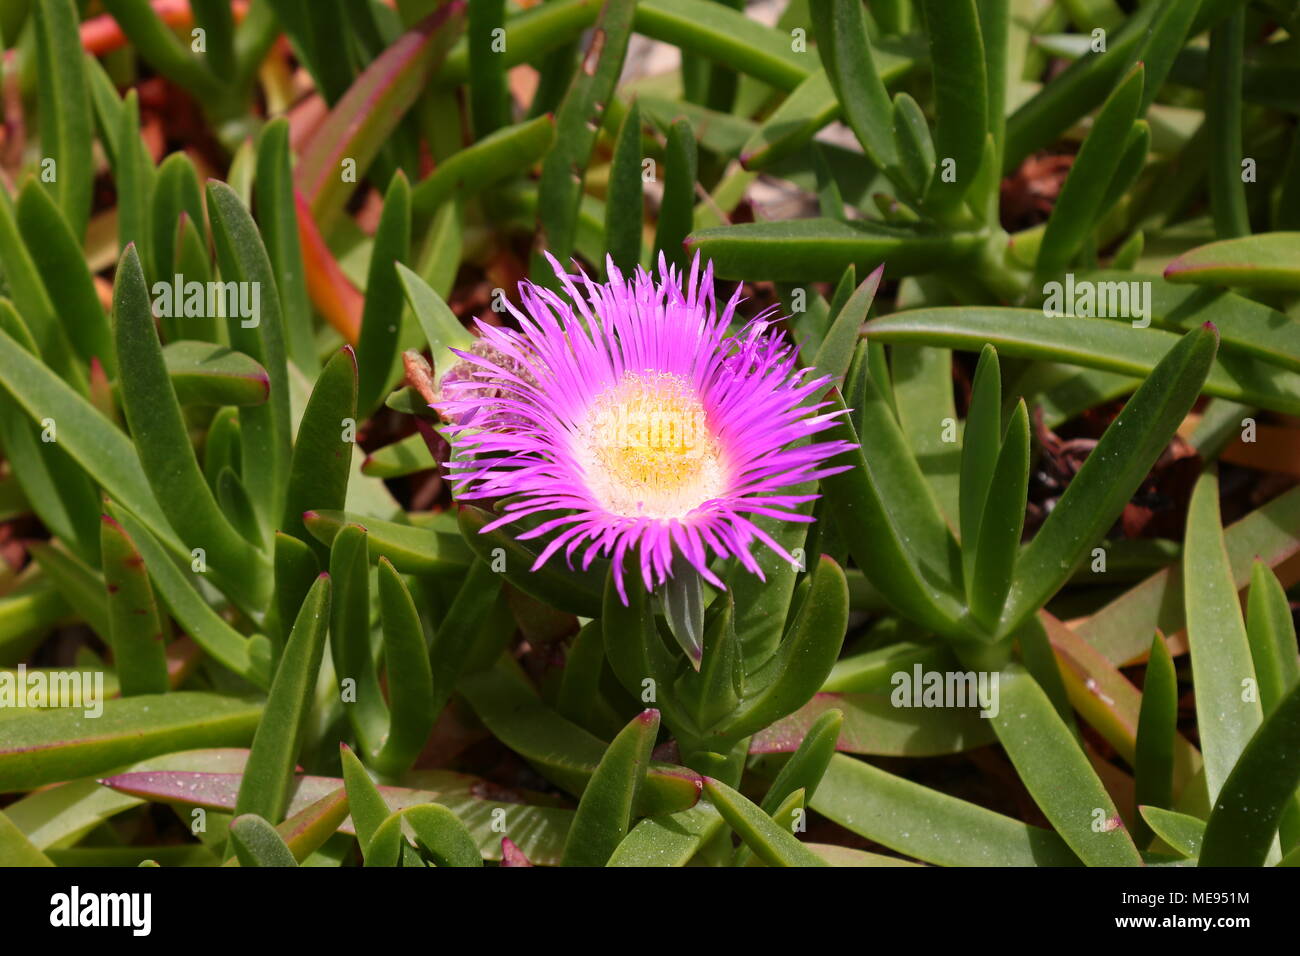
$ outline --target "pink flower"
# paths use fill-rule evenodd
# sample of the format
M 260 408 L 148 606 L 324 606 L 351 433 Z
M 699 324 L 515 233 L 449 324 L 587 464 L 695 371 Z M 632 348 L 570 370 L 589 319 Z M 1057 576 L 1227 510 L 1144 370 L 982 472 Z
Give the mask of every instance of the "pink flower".
M 641 268 L 627 281 L 610 260 L 606 284 L 568 274 L 548 255 L 566 296 L 527 282 L 520 284 L 522 311 L 508 305 L 521 331 L 477 323 L 480 341 L 444 379 L 438 411 L 454 423 L 446 428 L 454 449 L 449 474 L 456 498 L 507 498 L 502 517 L 483 528 L 484 532 L 532 513 L 559 512 L 519 538 L 554 535 L 535 561 L 534 571 L 562 548 L 570 567 L 579 550 L 584 570 L 599 556 L 612 556 L 616 585 L 624 602 L 623 561 L 629 549 L 638 554 L 641 576 L 648 590 L 668 580 L 676 553 L 716 587 L 722 583 L 707 565 L 711 557 L 734 557 L 760 578 L 763 573 L 749 550 L 757 539 L 789 561 L 793 558 L 752 520 L 756 515 L 803 523 L 813 520 L 795 509 L 818 496 L 791 489 L 845 469 L 824 464 L 849 447 L 844 441 L 816 442 L 811 437 L 832 426 L 836 413 L 816 414 L 830 403 L 812 401 L 830 382 L 796 366 L 796 352 L 766 312 L 730 335 L 740 290 L 718 311 L 711 264 L 700 275 L 698 254 L 686 275 L 659 262 L 659 282 Z

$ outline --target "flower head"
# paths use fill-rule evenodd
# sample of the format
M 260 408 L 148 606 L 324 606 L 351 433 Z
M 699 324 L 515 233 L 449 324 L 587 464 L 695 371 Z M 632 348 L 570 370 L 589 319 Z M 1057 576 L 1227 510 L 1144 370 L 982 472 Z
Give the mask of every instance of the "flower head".
M 483 531 L 531 514 L 560 512 L 519 537 L 554 535 L 536 559 L 535 570 L 562 548 L 571 566 L 580 550 L 584 570 L 599 556 L 612 556 L 616 586 L 624 602 L 623 560 L 628 551 L 636 553 L 647 590 L 667 580 L 678 554 L 716 587 L 722 583 L 708 567 L 710 556 L 737 558 L 750 572 L 763 575 L 749 548 L 759 540 L 789 561 L 792 557 L 753 520 L 757 516 L 809 523 L 798 507 L 818 496 L 793 488 L 844 469 L 824 464 L 849 447 L 844 441 L 816 442 L 811 437 L 833 425 L 836 412 L 818 414 L 828 403 L 811 401 L 830 382 L 796 366 L 797 355 L 767 311 L 729 335 L 740 297 L 738 290 L 720 311 L 714 296 L 712 265 L 700 272 L 698 255 L 686 274 L 659 262 L 659 282 L 640 267 L 629 280 L 609 261 L 607 283 L 568 273 L 549 255 L 565 296 L 528 282 L 520 283 L 521 310 L 507 304 L 520 331 L 477 323 L 480 339 L 443 380 L 439 412 L 449 419 L 454 455 L 447 468 L 457 498 L 507 497 L 502 516 Z

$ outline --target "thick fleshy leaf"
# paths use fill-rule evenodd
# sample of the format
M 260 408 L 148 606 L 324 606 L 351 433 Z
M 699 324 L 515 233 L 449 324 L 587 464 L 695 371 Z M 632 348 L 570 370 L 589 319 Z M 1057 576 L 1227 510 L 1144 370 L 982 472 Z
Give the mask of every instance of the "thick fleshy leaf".
M 504 32 L 505 17 L 505 0 L 490 0 L 486 2 L 469 4 L 467 37 L 471 67 L 469 71 L 469 99 L 475 139 L 481 139 L 509 122 L 511 103 L 506 70 L 495 44 L 500 31 Z
M 808 849 L 788 830 L 781 826 L 761 809 L 732 788 L 714 778 L 704 777 L 705 793 L 724 820 L 736 831 L 757 857 L 769 866 L 827 866 L 822 858 Z
M 858 834 L 904 854 L 938 865 L 1031 866 L 1077 866 L 1078 860 L 1060 836 L 896 776 L 848 756 L 833 756 L 816 796 L 809 802 L 812 809 Z
M 598 764 L 582 794 L 562 859 L 562 866 L 604 866 L 615 849 L 628 832 L 659 729 L 659 712 L 651 709 L 638 714 L 613 740 Z
M 632 0 L 611 0 L 601 6 L 598 20 L 583 56 L 583 61 L 556 113 L 554 147 L 546 154 L 539 183 L 538 225 L 541 245 L 564 263 L 575 249 L 578 216 L 583 190 L 583 179 L 607 105 L 613 97 L 615 86 L 621 73 L 637 4 Z M 541 268 L 532 269 L 539 281 L 543 271 L 550 272 L 541 261 Z
M 85 363 L 97 357 L 111 375 L 117 367 L 108 318 L 96 293 L 90 270 L 86 266 L 81 243 L 74 232 L 67 215 L 34 179 L 28 179 L 20 191 L 15 208 L 15 217 L 34 265 L 44 279 L 44 284 L 73 350 Z
M 405 842 L 403 826 L 408 826 L 418 842 L 430 855 L 438 867 L 482 867 L 482 858 L 470 832 L 451 810 L 439 804 L 433 803 L 407 808 L 396 812 L 387 818 L 377 830 L 366 853 L 366 866 L 394 866 L 398 864 L 399 854 Z
M 266 125 L 258 137 L 256 149 L 255 204 L 260 229 L 275 276 L 284 326 L 284 336 L 287 355 L 304 373 L 314 373 L 319 367 L 306 284 L 305 268 L 298 231 L 289 142 L 289 124 L 284 118 L 277 118 Z
M 382 557 L 388 558 L 399 572 L 418 575 L 461 572 L 473 557 L 462 538 L 449 523 L 432 527 L 420 527 L 367 517 L 348 512 L 311 510 L 304 513 L 302 517 L 306 528 L 316 541 L 329 546 L 343 526 L 352 523 L 362 524 L 368 532 L 372 561 Z
M 405 291 L 407 301 L 412 309 L 429 345 L 435 375 L 442 376 L 460 359 L 450 350 L 455 348 L 464 350 L 470 348 L 475 340 L 473 334 L 461 324 L 443 298 L 418 275 L 399 263 L 396 269 Z
M 990 719 L 1020 777 L 1038 805 L 1071 849 L 1088 865 L 1141 865 L 1141 858 L 1111 798 L 1080 746 L 1036 681 L 1025 669 L 1015 665 L 1001 671 L 996 709 Z
M 1184 595 L 1192 669 L 1195 682 L 1198 730 L 1205 759 L 1205 775 L 1211 803 L 1216 803 L 1230 773 L 1263 719 L 1258 693 L 1247 693 L 1245 688 L 1257 685 L 1251 650 L 1227 556 L 1220 521 L 1218 474 L 1209 470 L 1198 479 L 1189 507 L 1183 564 L 1184 579 L 1195 584 Z
M 145 264 L 145 271 L 156 281 L 172 281 L 175 263 L 173 246 L 169 240 L 176 235 L 179 222 L 183 219 L 200 226 L 205 222 L 202 190 L 193 160 L 186 153 L 172 153 L 159 165 L 149 197 L 148 249 L 152 250 L 152 261 Z
M 514 620 L 508 614 L 504 624 L 498 623 L 502 577 L 488 564 L 480 560 L 471 562 L 463 583 L 436 629 L 428 659 L 433 672 L 430 708 L 434 719 L 440 714 L 450 698 L 462 673 L 483 662 L 495 660 L 514 629 Z
M 100 717 L 87 717 L 83 709 L 28 710 L 0 720 L 0 791 L 26 790 L 54 782 L 88 776 L 156 755 L 194 748 L 245 745 L 251 738 L 263 708 L 257 701 L 205 692 L 186 691 L 102 701 L 103 711 Z
M 603 742 L 565 719 L 543 704 L 520 675 L 499 668 L 468 675 L 462 679 L 460 688 L 479 717 L 500 741 L 522 756 L 552 781 L 572 793 L 581 794 L 599 763 L 605 749 Z M 700 795 L 700 777 L 686 768 L 651 763 L 634 812 L 646 816 L 687 809 L 695 804 Z
M 698 156 L 696 139 L 690 124 L 682 119 L 677 119 L 669 127 L 665 152 L 665 167 L 663 197 L 661 202 L 652 254 L 654 261 L 661 252 L 668 263 L 680 269 L 686 264 L 686 252 L 681 244 L 694 227 L 695 189 L 698 172 Z
M 730 279 L 756 279 L 800 283 L 815 281 L 835 282 L 850 264 L 863 275 L 887 261 L 891 276 L 897 277 L 925 273 L 969 260 L 982 242 L 976 233 L 942 233 L 926 228 L 858 221 L 848 222 L 822 218 L 739 224 L 699 230 L 687 238 L 688 249 L 713 262 L 718 277 Z
M 4 811 L 38 848 L 47 850 L 55 846 L 72 844 L 105 821 L 142 803 L 142 798 L 118 792 L 91 779 L 81 779 L 36 790 L 7 806 Z M 239 773 L 244 765 L 248 751 L 240 748 L 190 750 L 167 754 L 131 764 L 122 772 L 144 774 L 158 771 L 200 773 Z
M 1128 286 L 1108 284 L 1131 282 L 1150 283 L 1146 303 L 1152 325 L 1174 331 L 1189 331 L 1207 321 L 1213 321 L 1219 332 L 1221 353 L 1239 352 L 1294 371 L 1300 371 L 1300 322 L 1265 304 L 1232 292 L 1196 285 L 1180 285 L 1158 275 L 1110 269 L 1083 273 L 1078 278 L 1094 283 L 1099 292 L 1112 289 L 1123 291 Z
M 1013 570 L 1018 556 L 1025 515 L 1025 500 L 1030 477 L 1030 425 L 1026 403 L 1021 399 L 1012 415 L 1001 442 L 1001 447 L 991 479 L 980 524 L 968 593 L 971 614 L 992 632 L 996 630 L 1013 578 Z
M 693 808 L 666 815 L 642 819 L 617 847 L 606 865 L 614 867 L 664 867 L 685 866 L 705 844 L 709 843 L 725 826 L 723 819 L 709 802 L 703 801 Z
M 146 0 L 108 0 L 104 5 L 144 60 L 160 73 L 187 90 L 200 100 L 220 100 L 226 92 L 222 79 L 215 75 L 204 61 L 192 54 Z
M 330 577 L 323 573 L 303 602 L 272 683 L 264 712 L 258 726 L 235 808 L 236 814 L 257 813 L 277 822 L 283 819 L 290 800 L 292 777 L 323 653 L 329 618 Z
M 341 747 L 342 770 L 347 794 L 351 808 L 350 815 L 363 855 L 367 852 L 376 832 L 390 813 L 389 807 L 354 752 L 343 743 Z
M 271 386 L 267 404 L 240 410 L 240 419 L 243 454 L 240 475 L 265 529 L 273 528 L 282 513 L 292 451 L 287 364 L 277 283 L 262 238 L 246 206 L 231 188 L 220 182 L 208 182 L 207 205 L 222 281 L 244 283 L 259 290 L 259 312 L 255 326 L 242 321 L 229 322 L 228 329 L 231 346 L 255 359 L 266 371 Z
M 236 817 L 230 824 L 229 832 L 230 842 L 242 867 L 297 867 L 297 862 L 289 848 L 273 826 L 264 818 L 256 814 L 248 813 Z
M 322 228 L 329 227 L 345 203 L 354 183 L 364 174 L 405 113 L 409 110 L 463 27 L 464 3 L 454 2 L 443 6 L 393 43 L 362 72 L 335 105 L 304 149 L 296 170 L 297 188 L 303 193 Z M 344 163 L 353 162 L 356 176 L 345 178 L 341 173 Z
M 1174 664 L 1164 639 L 1158 634 L 1153 638 L 1145 676 L 1136 737 L 1135 798 L 1139 806 L 1171 807 L 1173 802 L 1174 766 L 1174 745 L 1177 732 L 1178 688 Z M 1151 837 L 1144 816 L 1135 835 L 1138 846 L 1143 849 Z
M 370 785 L 384 805 L 369 804 L 377 817 L 372 826 L 375 830 L 391 812 L 434 801 L 450 808 L 469 827 L 485 860 L 501 858 L 501 821 L 509 834 L 536 864 L 557 865 L 574 811 L 561 808 L 542 794 L 502 789 L 479 777 L 446 771 L 420 771 L 411 776 L 420 788 Z M 239 772 L 163 771 L 123 773 L 104 782 L 120 795 L 226 812 L 232 811 L 242 778 Z M 297 776 L 285 824 L 314 804 L 336 792 L 345 782 L 335 777 Z M 362 801 L 360 782 L 345 769 L 353 815 Z M 362 827 L 349 817 L 339 827 L 339 833 L 359 835 Z M 230 751 L 236 755 L 246 755 L 248 751 Z
M 1211 146 L 1208 178 L 1210 206 L 1216 234 L 1219 238 L 1246 236 L 1251 232 L 1242 167 L 1243 143 L 1242 119 L 1243 47 L 1245 43 L 1246 17 L 1244 7 L 1238 7 L 1210 32 L 1205 120 Z
M 100 485 L 137 514 L 170 542 L 175 542 L 175 534 L 159 508 L 130 440 L 71 388 L 0 328 L 0 349 L 5 353 L 5 362 L 0 364 L 0 383 L 35 421 L 52 418 L 59 429 L 59 445 L 80 465 L 93 475 Z
M 640 262 L 643 237 L 644 205 L 642 171 L 642 119 L 639 105 L 634 100 L 620 126 L 611 161 L 610 176 L 606 205 L 605 240 L 608 252 L 617 267 L 625 273 L 631 273 Z
M 750 740 L 750 753 L 788 753 L 796 750 L 818 719 L 833 710 L 843 713 L 843 724 L 836 747 L 840 752 L 882 756 L 915 757 L 939 756 L 965 752 L 992 742 L 995 738 L 988 721 L 971 708 L 903 708 L 895 705 L 893 697 L 900 684 L 891 685 L 887 676 L 883 688 L 875 691 L 820 693 L 797 711 L 759 731 Z M 916 677 L 914 666 L 900 663 L 892 673 L 903 672 L 917 684 L 923 677 Z M 951 668 L 957 670 L 957 663 L 948 656 Z
M 873 165 L 884 170 L 893 170 L 897 165 L 897 151 L 892 131 L 892 108 L 883 80 L 876 68 L 868 36 L 865 12 L 862 5 L 848 0 L 811 0 L 809 12 L 825 74 L 840 101 L 845 118 Z
M 501 182 L 526 173 L 552 146 L 555 136 L 555 119 L 548 114 L 497 130 L 441 161 L 434 171 L 413 187 L 411 195 L 412 208 L 417 217 L 430 217 L 450 200 L 474 196 Z M 494 54 L 492 59 L 498 63 L 505 59 L 504 54 Z M 638 151 L 637 175 L 639 183 L 640 169 Z
M 933 68 L 936 117 L 934 147 L 941 174 L 931 178 L 926 196 L 927 205 L 940 213 L 956 208 L 976 180 L 981 163 L 988 131 L 988 81 L 985 70 L 985 49 L 975 0 L 922 0 Z
M 473 505 L 461 504 L 459 512 L 459 520 L 464 540 L 484 562 L 504 569 L 500 572 L 515 586 L 527 593 L 562 610 L 587 617 L 601 616 L 603 585 L 610 566 L 608 559 L 595 559 L 587 570 L 570 569 L 558 555 L 539 567 L 534 567 L 542 549 L 535 539 L 521 540 L 517 537 L 524 530 L 510 524 L 485 533 L 481 531 L 495 516 Z
M 205 601 L 196 587 L 175 564 L 165 548 L 142 522 L 125 509 L 110 504 L 109 513 L 120 523 L 142 555 L 159 598 L 187 634 L 217 661 L 261 687 L 270 686 L 271 646 L 263 636 L 247 637 L 235 630 Z
M 867 336 L 888 344 L 939 345 L 972 351 L 992 343 L 1003 357 L 1056 361 L 1138 377 L 1146 377 L 1177 340 L 1170 333 L 1150 328 L 1133 328 L 1119 323 L 1059 316 L 1045 322 L 1041 311 L 982 307 L 913 310 L 870 321 L 864 330 Z M 1290 413 L 1300 412 L 1300 386 L 1250 357 L 1221 357 L 1210 369 L 1204 385 L 1204 392 L 1258 407 L 1262 406 Z
M 357 409 L 368 415 L 392 387 L 402 323 L 403 288 L 394 266 L 397 262 L 409 258 L 411 250 L 411 193 L 407 177 L 399 170 L 392 179 L 385 195 L 382 213 L 374 238 L 366 287 L 366 298 L 356 356 L 358 368 L 358 386 Z
M 121 383 L 123 405 L 142 467 L 160 507 L 187 546 L 204 550 L 213 572 L 227 592 L 250 607 L 262 604 L 267 589 L 264 574 L 269 568 L 265 556 L 236 531 L 218 505 L 201 472 L 189 441 L 179 402 L 172 387 L 153 322 L 150 301 L 138 255 L 129 247 L 119 263 L 114 291 L 114 330 L 119 367 L 130 370 Z
M 74 0 L 54 0 L 32 8 L 34 26 L 42 154 L 54 162 L 55 175 L 46 180 L 77 241 L 83 236 L 90 214 L 93 175 L 92 154 L 93 127 L 90 100 L 78 24 L 78 12 Z
M 1149 647 L 1151 633 L 1157 629 L 1171 636 L 1185 626 L 1182 567 L 1176 565 L 1154 574 L 1077 625 L 1079 635 L 1114 664 L 1125 664 L 1137 658 Z M 1271 567 L 1292 556 L 1300 546 L 1300 489 L 1284 493 L 1225 529 L 1224 536 L 1234 587 L 1243 587 L 1249 582 L 1255 557 Z
M 104 515 L 101 538 L 114 661 L 123 696 L 165 693 L 168 689 L 167 669 L 164 651 L 164 631 L 143 559 L 122 527 L 110 517 Z
M 1192 816 L 1152 806 L 1139 805 L 1139 809 L 1144 821 L 1159 839 L 1186 858 L 1196 859 L 1199 855 L 1206 825 L 1204 821 Z
M 1259 684 L 1261 706 L 1266 715 L 1275 708 L 1289 689 L 1300 682 L 1300 660 L 1294 650 L 1296 643 L 1296 630 L 1286 593 L 1277 577 L 1264 562 L 1256 559 L 1251 572 L 1247 622 L 1247 630 L 1253 664 Z
M 361 473 L 368 476 L 380 478 L 402 477 L 419 472 L 436 468 L 437 463 L 422 435 L 417 432 L 399 441 L 379 449 L 367 455 L 361 467 Z
M 980 538 L 980 527 L 986 511 L 989 494 L 1002 444 L 1002 402 L 1001 373 L 997 350 L 986 344 L 981 351 L 974 376 L 962 443 L 960 481 L 960 532 L 962 548 L 962 566 L 968 604 L 973 592 L 975 566 Z
M 1138 64 L 1113 91 L 1100 111 L 1064 183 L 1043 237 L 1035 268 L 1038 280 L 1058 279 L 1086 237 L 1103 208 L 1102 202 L 1121 161 L 1122 153 L 1115 145 L 1123 142 L 1137 115 L 1143 91 L 1144 73 L 1142 64 Z
M 389 561 L 381 557 L 379 561 L 378 590 L 389 702 L 389 718 L 386 737 L 373 756 L 374 766 L 384 774 L 395 775 L 408 769 L 423 748 L 436 717 L 433 679 L 423 629 L 414 603 L 405 583 Z
M 1300 289 L 1300 232 L 1273 232 L 1256 236 L 1228 239 L 1201 246 L 1180 256 L 1165 268 L 1164 277 L 1171 282 L 1292 291 Z
M 830 708 L 814 720 L 797 749 L 786 762 L 770 785 L 760 805 L 761 809 L 770 816 L 775 816 L 787 799 L 798 793 L 800 808 L 804 807 L 815 791 L 834 753 L 844 719 L 843 711 Z M 753 853 L 747 846 L 739 849 L 733 861 L 734 865 L 744 865 Z
M 348 817 L 350 806 L 346 789 L 340 787 L 286 819 L 276 829 L 297 862 L 301 863 L 337 832 L 342 821 Z
M 87 389 L 85 372 L 75 358 L 75 354 L 27 245 L 20 233 L 9 194 L 5 192 L 0 198 L 0 266 L 4 271 L 8 294 L 35 346 L 35 350 L 65 382 L 84 395 Z M 21 341 L 25 336 L 8 327 L 5 332 Z
M 1292 805 L 1300 779 L 1300 685 L 1295 685 L 1279 702 L 1247 744 L 1222 787 L 1207 823 L 1198 865 L 1204 866 L 1260 866 L 1266 862 L 1284 811 Z
M 22 832 L 16 827 L 5 813 L 0 812 L 0 866 L 9 867 L 47 867 L 55 865 L 41 850 L 34 846 Z
M 726 5 L 705 0 L 642 0 L 637 4 L 635 25 L 637 32 L 727 65 L 785 90 L 791 90 L 814 69 L 807 54 L 794 51 L 788 34 L 768 27 Z
M 862 425 L 862 442 L 849 419 L 842 416 L 826 437 L 848 441 L 855 447 L 831 462 L 851 464 L 851 469 L 822 479 L 821 486 L 836 514 L 851 555 L 892 606 L 939 632 L 951 631 L 961 612 L 949 579 L 956 546 L 931 496 L 916 491 L 925 487 L 888 404 L 868 377 L 855 401 Z M 835 411 L 844 408 L 843 398 L 832 392 Z M 864 453 L 868 443 L 874 449 L 870 458 Z
M 169 343 L 162 348 L 163 359 L 178 401 L 181 405 L 236 406 L 260 405 L 267 401 L 270 388 L 268 375 L 264 368 L 250 357 L 227 347 L 206 342 L 181 340 Z
M 757 672 L 746 677 L 745 694 L 734 716 L 722 729 L 727 739 L 734 741 L 750 735 L 802 707 L 821 686 L 839 655 L 848 619 L 848 589 L 842 569 L 827 554 L 822 556 L 810 576 L 808 589 L 790 627 L 772 659 Z
M 308 509 L 319 510 L 341 509 L 345 504 L 355 442 L 358 389 L 358 373 L 356 357 L 350 346 L 345 346 L 327 364 L 316 382 L 301 421 L 295 442 L 285 498 L 285 511 L 279 527 L 287 533 L 295 535 L 313 547 L 322 563 L 327 557 L 327 549 L 310 534 L 304 523 L 304 514 Z
M 1003 628 L 1009 633 L 1050 598 L 1117 517 L 1194 402 L 1213 362 L 1217 341 L 1212 328 L 1188 333 L 1167 353 L 1104 434 L 1030 544 L 1021 553 L 1015 567 L 1015 578 L 1003 617 Z
M 839 309 L 832 309 L 834 320 L 818 348 L 812 364 L 820 375 L 828 375 L 837 382 L 842 381 L 847 372 L 869 311 L 874 300 L 884 273 L 883 263 L 870 273 L 848 298 Z
M 58 418 L 30 419 L 24 408 L 10 396 L 0 394 L 0 437 L 13 479 L 30 508 L 53 534 L 61 538 L 72 551 L 90 561 L 97 562 L 99 549 L 98 532 L 92 514 L 98 510 L 98 492 L 86 469 L 58 445 Z M 0 298 L 0 331 L 13 333 L 30 356 L 36 357 L 35 345 L 10 304 Z

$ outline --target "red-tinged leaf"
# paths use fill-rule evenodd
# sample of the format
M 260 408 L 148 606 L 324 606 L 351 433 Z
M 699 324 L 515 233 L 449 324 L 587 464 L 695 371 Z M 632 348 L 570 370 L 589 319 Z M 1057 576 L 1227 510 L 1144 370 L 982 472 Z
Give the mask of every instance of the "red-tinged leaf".
M 439 770 L 421 772 L 415 777 L 423 786 L 419 789 L 382 785 L 377 788 L 391 813 L 426 803 L 437 802 L 449 808 L 469 827 L 485 859 L 501 859 L 501 835 L 494 822 L 502 819 L 530 860 L 541 865 L 557 865 L 574 811 L 541 804 L 548 798 L 538 794 L 508 790 L 471 775 Z M 99 781 L 117 792 L 153 801 L 230 812 L 234 808 L 243 774 L 148 771 L 119 774 Z M 343 785 L 341 778 L 299 775 L 292 780 L 286 823 Z M 338 832 L 355 836 L 355 827 L 349 815 L 338 825 Z
M 461 0 L 454 0 L 424 19 L 417 27 L 401 36 L 367 67 L 330 112 L 303 151 L 296 172 L 297 186 L 308 199 L 312 212 L 325 227 L 342 208 L 352 184 L 340 175 L 344 162 L 355 162 L 356 179 L 360 178 L 397 125 L 425 87 L 429 77 L 460 31 L 465 3 Z
M 263 707 L 258 701 L 203 692 L 177 692 L 158 695 L 144 695 L 101 702 L 102 714 L 92 718 L 79 708 L 31 711 L 15 714 L 0 721 L 0 792 L 25 790 L 48 783 L 93 775 L 137 760 L 190 748 L 241 745 L 251 740 Z
M 799 710 L 759 731 L 750 739 L 750 754 L 793 753 L 817 719 L 830 710 L 841 710 L 845 718 L 835 747 L 839 752 L 892 756 L 922 757 L 958 753 L 992 742 L 994 735 L 987 721 L 978 717 L 978 709 L 940 708 L 900 708 L 893 705 L 889 693 L 819 693 Z
M 359 339 L 361 317 L 364 306 L 364 298 L 343 272 L 326 244 L 309 206 L 302 193 L 295 191 L 299 236 L 307 282 L 307 290 L 313 305 L 350 344 L 355 346 Z
M 534 865 L 511 839 L 503 837 L 501 843 L 501 867 L 530 867 Z
M 1171 282 L 1205 284 L 1262 289 L 1300 290 L 1300 232 L 1276 232 L 1254 236 L 1226 239 L 1195 248 L 1171 262 L 1164 271 L 1164 277 Z

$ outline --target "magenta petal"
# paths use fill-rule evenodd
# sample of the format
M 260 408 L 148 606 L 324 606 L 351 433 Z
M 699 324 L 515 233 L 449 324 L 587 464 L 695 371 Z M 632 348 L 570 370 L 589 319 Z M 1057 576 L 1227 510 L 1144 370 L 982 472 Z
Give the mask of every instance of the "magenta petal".
M 562 550 L 565 563 L 587 569 L 598 556 L 611 558 L 618 597 L 626 603 L 625 573 L 637 573 L 648 589 L 665 582 L 678 554 L 716 588 L 724 586 L 707 562 L 734 557 L 750 572 L 763 576 L 749 549 L 757 541 L 789 561 L 793 559 L 752 517 L 804 523 L 813 520 L 797 509 L 817 496 L 800 487 L 846 468 L 829 463 L 849 447 L 845 442 L 808 440 L 844 415 L 816 399 L 831 383 L 798 366 L 796 350 L 784 339 L 771 309 L 728 333 L 741 299 L 739 288 L 719 310 L 711 265 L 696 259 L 681 273 L 659 260 L 658 280 L 642 268 L 626 276 L 608 262 L 608 282 L 597 282 L 581 271 L 572 275 L 548 255 L 564 293 L 521 282 L 519 307 L 506 303 L 520 330 L 478 322 L 478 342 L 443 379 L 439 411 L 455 422 L 444 430 L 454 448 L 447 475 L 456 498 L 510 498 L 502 516 L 482 528 L 486 532 L 533 513 L 551 516 L 519 537 L 548 539 L 533 567 L 540 567 Z M 616 411 L 661 407 L 680 425 L 703 422 L 703 427 L 671 434 L 706 437 L 703 446 L 649 446 L 662 457 L 638 458 L 623 445 L 609 458 L 594 414 L 612 403 Z M 676 392 L 644 391 L 629 400 L 622 388 L 666 381 L 681 383 Z M 686 406 L 664 396 L 685 394 Z

